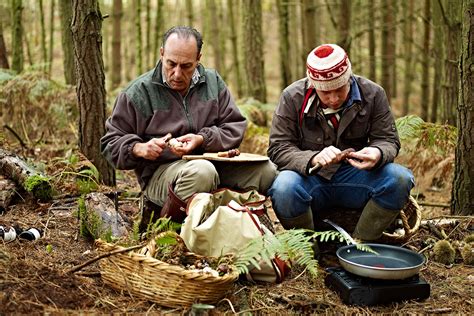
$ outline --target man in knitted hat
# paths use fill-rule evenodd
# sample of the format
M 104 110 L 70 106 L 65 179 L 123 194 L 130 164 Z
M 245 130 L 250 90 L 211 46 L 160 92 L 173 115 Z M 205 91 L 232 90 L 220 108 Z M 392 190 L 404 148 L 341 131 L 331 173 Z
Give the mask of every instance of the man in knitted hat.
M 332 44 L 325 44 L 315 48 L 307 57 L 307 77 L 294 82 L 283 91 L 273 117 L 268 155 L 281 171 L 269 190 L 276 214 L 285 229 L 298 228 L 314 229 L 313 216 L 319 210 L 337 207 L 363 209 L 353 235 L 362 240 L 375 240 L 381 237 L 383 232 L 395 219 L 408 200 L 410 191 L 414 185 L 414 179 L 410 170 L 393 162 L 400 148 L 400 143 L 391 109 L 383 88 L 368 79 L 352 74 L 350 61 L 345 51 L 339 46 Z

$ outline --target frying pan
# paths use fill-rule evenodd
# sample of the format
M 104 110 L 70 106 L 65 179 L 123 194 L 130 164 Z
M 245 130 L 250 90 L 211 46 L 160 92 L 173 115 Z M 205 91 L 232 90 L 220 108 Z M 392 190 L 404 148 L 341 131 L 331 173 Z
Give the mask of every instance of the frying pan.
M 408 278 L 417 274 L 425 262 L 425 258 L 421 255 L 413 251 L 401 247 L 389 245 L 372 243 L 363 244 L 370 247 L 375 253 L 359 250 L 357 248 L 357 244 L 347 232 L 343 228 L 329 220 L 323 220 L 335 228 L 347 239 L 351 242 L 351 244 L 341 247 L 335 252 L 342 267 L 347 271 L 360 276 L 377 279 L 394 280 Z

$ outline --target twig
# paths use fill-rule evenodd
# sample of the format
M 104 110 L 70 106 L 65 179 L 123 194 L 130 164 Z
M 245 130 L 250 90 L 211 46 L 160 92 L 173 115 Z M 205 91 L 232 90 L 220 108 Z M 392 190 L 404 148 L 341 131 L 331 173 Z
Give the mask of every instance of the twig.
M 102 254 L 91 259 L 81 264 L 76 266 L 65 272 L 67 274 L 73 273 L 103 258 L 109 257 L 109 256 L 121 253 L 140 248 L 144 246 L 144 244 L 139 244 L 141 245 L 137 245 L 122 249 L 116 250 Z
M 446 233 L 443 232 L 445 231 L 440 231 L 433 223 L 429 222 L 427 224 L 430 230 L 440 239 L 445 239 L 447 238 Z
M 229 299 L 225 298 L 221 299 L 218 303 L 219 305 L 219 303 L 224 301 L 228 303 L 233 313 L 236 314 L 236 312 L 233 306 L 233 305 Z
M 421 206 L 426 206 L 437 207 L 448 208 L 451 206 L 448 204 L 438 203 L 426 202 L 422 202 L 418 201 L 417 203 Z
M 15 137 L 16 138 L 17 138 L 20 143 L 20 144 L 23 148 L 27 148 L 26 144 L 24 142 L 16 132 L 15 130 L 6 124 L 4 125 L 3 126 L 3 127 L 11 132 Z

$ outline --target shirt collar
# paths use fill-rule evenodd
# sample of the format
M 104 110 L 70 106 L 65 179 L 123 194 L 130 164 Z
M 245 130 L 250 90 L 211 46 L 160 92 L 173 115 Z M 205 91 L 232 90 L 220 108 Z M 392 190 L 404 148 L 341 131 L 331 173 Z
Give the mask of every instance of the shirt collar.
M 192 76 L 191 83 L 190 87 L 188 88 L 191 88 L 198 83 L 199 80 L 201 75 L 200 74 L 198 70 L 198 67 L 196 67 L 194 72 Z M 163 82 L 165 85 L 169 87 L 168 83 L 167 83 L 165 74 L 162 66 L 162 74 Z

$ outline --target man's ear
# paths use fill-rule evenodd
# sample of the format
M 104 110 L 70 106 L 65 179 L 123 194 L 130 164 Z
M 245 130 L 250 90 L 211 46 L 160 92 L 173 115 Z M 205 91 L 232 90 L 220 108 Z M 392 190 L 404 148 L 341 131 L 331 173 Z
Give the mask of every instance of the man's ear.
M 199 53 L 197 57 L 197 62 L 200 62 L 200 59 L 202 55 L 202 53 Z
M 160 59 L 162 59 L 164 52 L 164 48 L 162 47 L 160 47 Z

